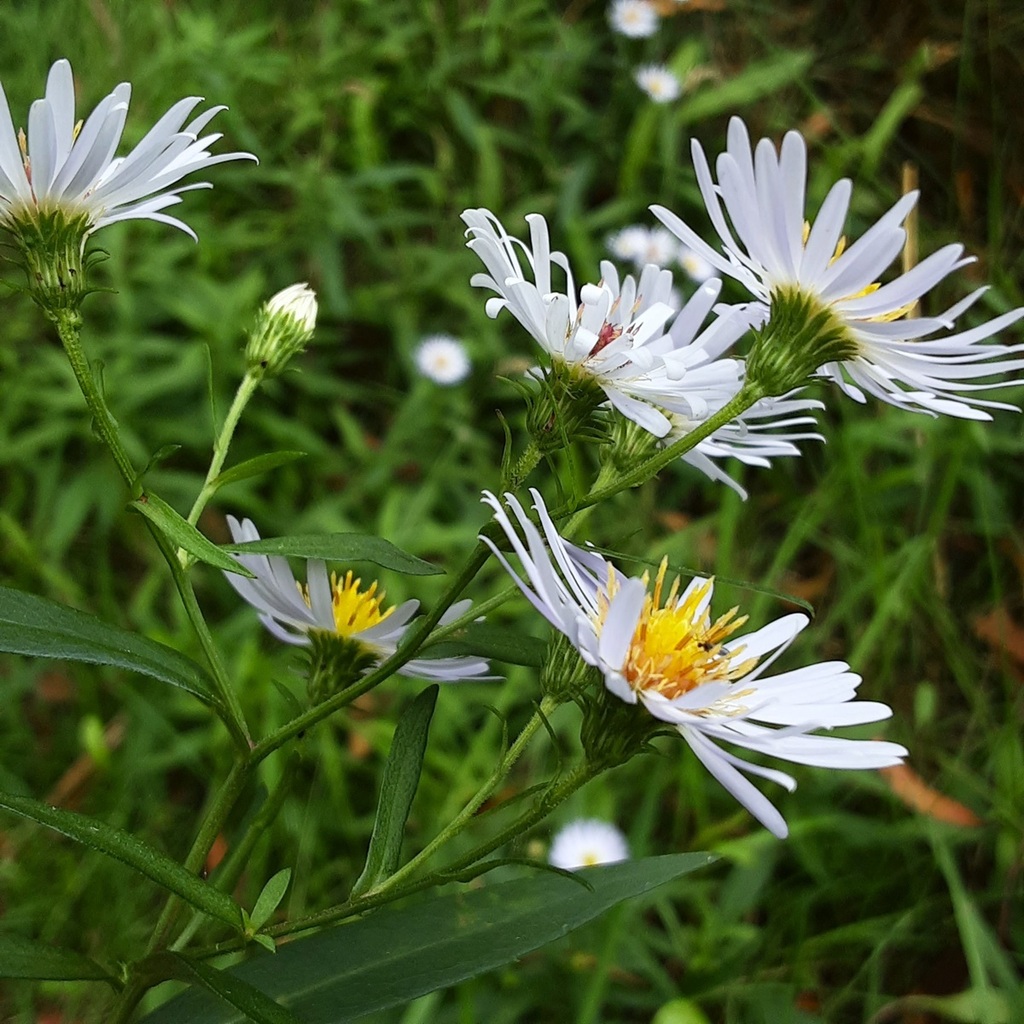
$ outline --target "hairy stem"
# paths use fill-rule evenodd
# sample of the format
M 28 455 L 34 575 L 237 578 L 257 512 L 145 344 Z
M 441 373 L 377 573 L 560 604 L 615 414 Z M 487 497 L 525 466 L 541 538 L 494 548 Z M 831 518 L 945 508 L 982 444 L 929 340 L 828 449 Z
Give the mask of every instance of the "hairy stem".
M 175 548 L 155 525 L 147 521 L 147 525 L 168 566 L 187 615 L 208 660 L 221 704 L 222 716 L 240 750 L 248 751 L 250 743 L 247 727 L 238 701 L 196 599 L 191 584 L 180 563 Z M 109 451 L 126 485 L 133 491 L 138 485 L 137 473 L 121 440 L 117 425 L 94 378 L 80 339 L 81 317 L 77 312 L 63 311 L 51 317 L 93 418 L 97 433 Z
M 210 465 L 201 490 L 188 516 L 188 522 L 194 526 L 216 489 L 213 483 L 222 470 L 235 431 L 243 411 L 263 380 L 263 370 L 258 368 L 248 370 L 240 383 L 230 408 L 216 440 Z

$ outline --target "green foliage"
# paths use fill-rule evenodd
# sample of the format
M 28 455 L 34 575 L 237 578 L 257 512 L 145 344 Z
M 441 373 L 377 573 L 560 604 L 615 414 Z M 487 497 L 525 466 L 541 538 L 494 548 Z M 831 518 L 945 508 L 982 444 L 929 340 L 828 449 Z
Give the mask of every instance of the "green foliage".
M 281 947 L 271 966 L 259 959 L 228 973 L 258 987 L 290 1008 L 306 1024 L 333 1024 L 405 1002 L 419 995 L 470 978 L 523 955 L 571 931 L 621 900 L 639 895 L 710 863 L 705 854 L 676 854 L 590 869 L 572 879 L 549 873 L 544 876 L 509 881 L 458 894 L 434 896 L 398 910 L 389 910 Z M 229 1024 L 246 1020 L 197 995 L 187 994 L 146 1018 L 147 1024 Z
M 424 690 L 409 706 L 398 721 L 382 778 L 379 801 L 364 868 L 352 889 L 351 896 L 358 896 L 371 890 L 398 869 L 406 824 L 421 774 L 430 725 L 440 688 L 435 684 Z
M 0 793 L 0 808 L 24 817 L 55 831 L 136 870 L 205 913 L 235 928 L 241 928 L 243 912 L 230 896 L 218 891 L 168 857 L 131 834 L 81 814 L 49 806 L 35 800 L 8 793 Z
M 243 366 L 241 327 L 275 288 L 309 279 L 322 300 L 314 345 L 252 402 L 199 533 L 231 552 L 223 514 L 252 516 L 263 534 L 380 536 L 433 566 L 451 568 L 484 520 L 478 490 L 494 484 L 504 420 L 519 425 L 514 379 L 535 355 L 512 325 L 486 318 L 457 220 L 462 207 L 491 204 L 512 225 L 524 212 L 543 211 L 574 264 L 595 268 L 607 233 L 637 219 L 654 200 L 699 217 L 687 150 L 691 133 L 714 152 L 732 112 L 769 135 L 802 125 L 813 142 L 812 210 L 837 175 L 855 177 L 852 236 L 894 200 L 904 160 L 921 172 L 921 254 L 961 237 L 996 287 L 978 303 L 990 314 L 1021 303 L 1021 106 L 1015 95 L 1024 25 L 1013 3 L 771 4 L 738 0 L 715 13 L 693 3 L 646 42 L 611 36 L 602 4 L 436 0 L 396 6 L 357 0 L 286 7 L 259 0 L 157 4 L 25 0 L 0 12 L 0 68 L 17 126 L 55 56 L 72 58 L 82 111 L 123 78 L 134 83 L 127 142 L 188 92 L 226 103 L 218 149 L 252 148 L 261 166 L 218 168 L 214 190 L 183 197 L 200 245 L 149 223 L 112 227 L 98 237 L 110 257 L 96 269 L 84 340 L 147 488 L 185 509 L 201 484 L 215 430 Z M 763 836 L 677 745 L 668 745 L 591 786 L 564 811 L 620 821 L 638 854 L 710 846 L 723 860 L 644 909 L 588 926 L 541 955 L 375 1021 L 642 1021 L 692 1002 L 714 1024 L 818 1020 L 857 1024 L 888 1008 L 965 1017 L 1014 1012 L 1024 933 L 1017 917 L 1024 797 L 1020 669 L 1011 644 L 983 640 L 975 622 L 997 608 L 1019 623 L 1023 442 L 1012 414 L 980 426 L 844 404 L 829 392 L 824 446 L 773 470 L 742 469 L 747 504 L 684 469 L 592 513 L 593 532 L 631 556 L 715 572 L 721 609 L 740 603 L 756 625 L 779 613 L 787 593 L 815 605 L 815 621 L 783 664 L 841 657 L 865 677 L 863 695 L 894 704 L 885 736 L 906 743 L 921 779 L 976 812 L 984 828 L 946 826 L 938 844 L 927 819 L 899 804 L 879 778 L 798 771 L 800 789 L 784 803 L 794 834 L 783 847 Z M 0 573 L 32 641 L 0 666 L 0 786 L 48 796 L 184 856 L 211 779 L 225 772 L 229 742 L 194 700 L 213 700 L 198 648 L 140 518 L 123 514 L 128 496 L 99 445 L 63 358 L 26 295 L 6 293 L 0 357 Z M 391 749 L 395 713 L 416 685 L 396 678 L 350 714 L 304 739 L 295 785 L 231 891 L 248 907 L 284 864 L 295 868 L 282 908 L 292 919 L 344 898 L 354 884 L 375 822 L 378 771 Z M 126 884 L 123 866 L 10 819 L 0 836 L 4 928 L 96 963 L 138 957 L 160 909 L 156 886 Z M 442 691 L 405 836 L 418 849 L 489 779 L 504 723 L 520 724 L 536 698 L 535 653 L 469 627 L 430 653 L 484 653 L 513 665 L 504 683 L 467 683 Z M 267 637 L 217 572 L 200 567 L 194 578 L 256 737 L 294 717 L 295 656 Z M 106 1020 L 107 985 L 62 989 L 12 981 L 0 998 L 0 1015 L 34 1020 L 58 1001 L 67 1019 Z M 439 329 L 464 338 L 475 366 L 469 384 L 442 390 L 415 376 L 411 354 L 420 336 Z M 567 706 L 519 763 L 500 798 L 515 800 L 571 746 L 579 722 Z M 630 72 L 641 59 L 665 59 L 689 78 L 683 100 L 665 110 L 642 103 Z M 391 570 L 388 599 L 434 601 L 446 579 Z M 541 628 L 511 601 L 492 620 L 509 632 Z M 107 725 L 107 763 L 88 755 L 85 721 Z M 284 769 L 271 757 L 251 789 L 272 792 Z M 472 596 L 481 602 L 508 583 L 489 569 Z M 162 689 L 125 683 L 124 668 L 173 685 Z M 241 812 L 224 829 L 229 849 L 245 828 Z M 543 857 L 542 829 L 516 851 Z M 266 451 L 309 453 L 303 461 L 267 461 Z M 199 924 L 198 941 L 213 942 L 224 928 Z
M 20 591 L 0 587 L 0 650 L 23 655 L 113 666 L 130 670 L 183 689 L 207 704 L 217 704 L 208 675 L 200 666 L 174 649 L 104 622 L 84 613 Z

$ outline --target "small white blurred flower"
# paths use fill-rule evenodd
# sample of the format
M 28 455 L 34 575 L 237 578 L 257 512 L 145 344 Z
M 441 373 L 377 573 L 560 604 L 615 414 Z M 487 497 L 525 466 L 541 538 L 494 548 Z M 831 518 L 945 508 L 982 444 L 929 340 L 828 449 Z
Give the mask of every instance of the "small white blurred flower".
M 414 351 L 414 359 L 417 369 L 423 376 L 437 384 L 444 386 L 449 386 L 459 383 L 468 376 L 471 366 L 465 347 L 459 340 L 446 335 L 434 335 L 423 339 Z
M 640 225 L 633 225 L 625 228 L 609 237 L 607 244 L 610 252 L 618 259 L 625 262 L 632 262 L 639 271 L 648 264 L 664 268 L 672 264 L 678 257 L 680 246 L 674 235 L 662 226 L 651 228 Z
M 697 283 L 703 283 L 715 275 L 715 269 L 708 260 L 688 247 L 680 246 L 678 252 L 678 263 L 690 279 Z
M 634 75 L 635 80 L 641 89 L 656 103 L 667 103 L 676 99 L 681 95 L 682 87 L 678 78 L 665 66 L 651 64 L 639 67 Z
M 645 38 L 654 34 L 658 28 L 659 20 L 655 6 L 646 0 L 614 0 L 609 10 L 609 20 L 614 31 L 632 38 Z
M 641 225 L 632 225 L 624 228 L 610 236 L 607 241 L 608 250 L 618 259 L 622 261 L 643 264 L 648 242 L 649 229 Z
M 554 837 L 549 853 L 549 862 L 556 867 L 569 870 L 622 861 L 629 858 L 629 850 L 625 837 L 619 829 L 610 823 L 592 819 L 581 819 L 565 825 Z

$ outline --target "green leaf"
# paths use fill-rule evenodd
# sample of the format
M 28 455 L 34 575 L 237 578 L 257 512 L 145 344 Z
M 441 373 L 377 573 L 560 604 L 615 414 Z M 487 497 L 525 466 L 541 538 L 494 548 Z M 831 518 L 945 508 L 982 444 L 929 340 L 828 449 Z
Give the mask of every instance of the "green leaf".
M 0 587 L 0 651 L 31 656 L 107 665 L 128 669 L 184 689 L 209 705 L 219 705 L 211 681 L 200 666 L 170 647 L 106 623 L 90 615 L 21 591 Z
M 428 575 L 441 574 L 442 570 L 423 560 L 404 551 L 382 538 L 357 534 L 339 533 L 335 534 L 301 535 L 262 539 L 257 541 L 223 545 L 226 550 L 243 554 L 268 554 L 320 559 L 338 562 L 351 562 L 368 561 L 388 569 L 411 575 Z
M 253 574 L 201 533 L 176 512 L 172 507 L 154 494 L 148 492 L 129 504 L 129 508 L 139 513 L 152 522 L 172 543 L 186 551 L 198 560 L 226 571 L 254 578 Z
M 394 872 L 398 866 L 405 826 L 420 777 L 430 724 L 439 690 L 438 684 L 433 684 L 420 693 L 403 713 L 396 727 L 383 775 L 380 797 L 365 866 L 351 893 L 352 898 L 367 892 Z
M 559 938 L 618 903 L 706 865 L 714 859 L 709 854 L 693 853 L 650 858 L 587 869 L 579 875 L 589 883 L 589 888 L 570 878 L 547 874 L 429 898 L 397 910 L 383 910 L 362 919 L 283 945 L 273 958 L 261 956 L 230 971 L 232 975 L 251 982 L 289 1007 L 305 1024 L 340 1024 L 368 1013 L 407 1002 L 423 994 L 484 973 Z M 185 993 L 145 1018 L 145 1024 L 237 1024 L 245 1018 L 228 1012 L 197 993 Z
M 227 469 L 220 473 L 212 482 L 212 487 L 215 489 L 253 477 L 306 457 L 307 452 L 284 450 L 269 453 L 252 458 Z
M 236 928 L 241 928 L 242 909 L 227 895 L 218 891 L 177 863 L 133 835 L 92 817 L 53 807 L 33 799 L 0 792 L 0 807 L 41 824 L 90 848 L 103 853 L 133 868 L 206 913 Z
M 250 922 L 254 930 L 258 930 L 267 922 L 282 900 L 287 890 L 291 877 L 291 868 L 286 868 L 277 872 L 268 880 L 258 898 L 250 916 Z
M 764 97 L 772 94 L 802 77 L 813 61 L 814 55 L 808 51 L 794 50 L 766 60 L 748 65 L 743 71 L 724 80 L 703 86 L 679 102 L 676 114 L 679 124 L 695 123 L 725 112 L 744 108 Z
M 146 967 L 168 979 L 174 979 L 204 988 L 232 1007 L 242 1016 L 232 1015 L 234 1020 L 255 1022 L 259 1024 L 306 1024 L 291 1012 L 272 1000 L 258 988 L 229 973 L 217 969 L 201 961 L 193 960 L 180 953 L 165 951 L 146 960 Z
M 483 623 L 471 623 L 454 631 L 436 644 L 431 644 L 423 649 L 423 658 L 434 658 L 467 655 L 473 655 L 489 659 L 536 668 L 543 667 L 548 643 L 535 637 L 510 629 Z
M 111 975 L 91 959 L 74 952 L 14 935 L 0 935 L 0 978 L 48 980 L 100 980 L 113 982 Z

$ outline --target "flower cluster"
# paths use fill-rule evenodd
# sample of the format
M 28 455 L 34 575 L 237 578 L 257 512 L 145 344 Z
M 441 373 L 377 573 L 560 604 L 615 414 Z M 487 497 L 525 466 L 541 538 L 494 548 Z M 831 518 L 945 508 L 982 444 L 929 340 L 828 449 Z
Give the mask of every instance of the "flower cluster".
M 617 260 L 631 264 L 638 271 L 649 263 L 668 270 L 678 266 L 691 281 L 700 284 L 715 276 L 715 269 L 711 263 L 683 244 L 668 229 L 661 227 L 648 228 L 642 225 L 631 225 L 611 235 L 607 241 L 608 249 Z
M 750 328 L 752 313 L 744 306 L 710 319 L 722 284 L 717 278 L 703 283 L 681 309 L 674 304 L 672 273 L 649 262 L 638 275 L 621 279 L 612 263 L 601 262 L 599 281 L 577 288 L 566 255 L 551 248 L 547 223 L 541 215 L 529 215 L 530 245 L 510 235 L 489 210 L 465 210 L 469 247 L 478 255 L 488 272 L 472 277 L 472 284 L 495 291 L 486 308 L 492 318 L 506 308 L 540 345 L 554 366 L 596 383 L 614 408 L 658 439 L 682 436 L 720 410 L 738 394 L 743 382 L 743 362 L 726 354 Z M 716 479 L 727 478 L 714 461 L 734 456 L 751 463 L 749 433 L 757 433 L 759 450 L 752 464 L 766 465 L 768 456 L 799 454 L 793 442 L 810 434 L 793 434 L 790 427 L 814 424 L 813 417 L 792 415 L 820 407 L 814 400 L 791 398 L 780 404 L 758 403 L 727 427 L 699 444 L 682 459 Z

